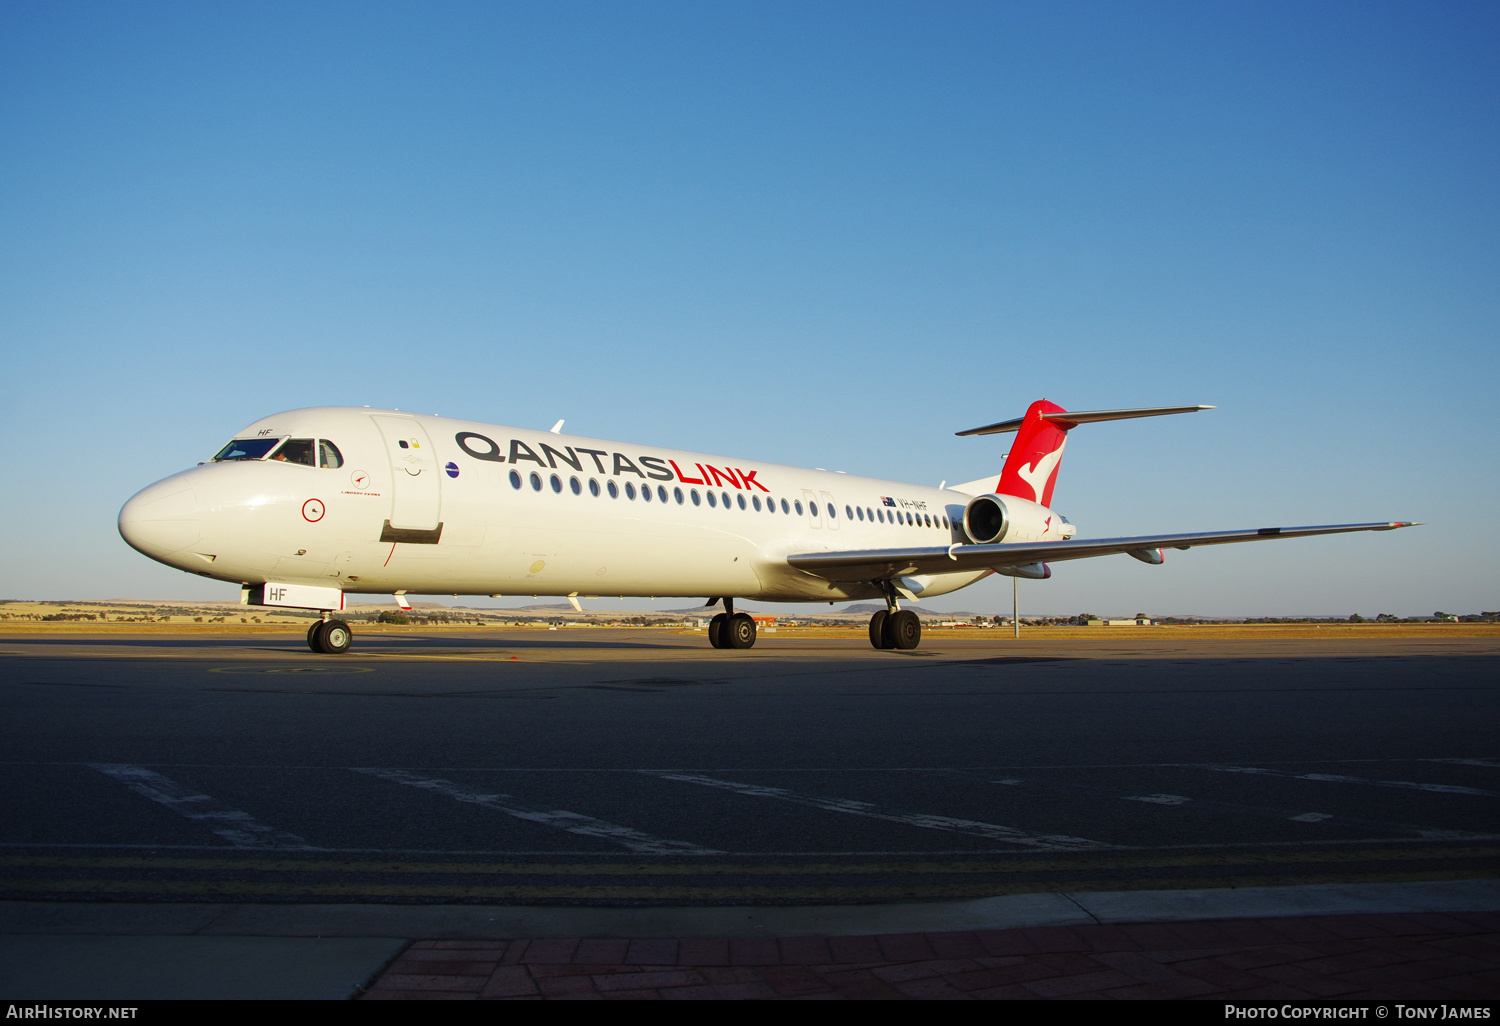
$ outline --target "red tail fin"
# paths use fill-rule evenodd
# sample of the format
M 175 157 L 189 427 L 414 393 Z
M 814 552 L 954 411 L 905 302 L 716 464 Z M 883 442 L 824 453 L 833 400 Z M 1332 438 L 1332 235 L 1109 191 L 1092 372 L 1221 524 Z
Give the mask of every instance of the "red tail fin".
M 1063 408 L 1044 399 L 1033 402 L 1026 412 L 996 488 L 997 494 L 1014 496 L 1050 506 L 1058 470 L 1066 440 L 1067 430 L 1076 425 L 1043 419 L 1043 415 L 1065 413 Z

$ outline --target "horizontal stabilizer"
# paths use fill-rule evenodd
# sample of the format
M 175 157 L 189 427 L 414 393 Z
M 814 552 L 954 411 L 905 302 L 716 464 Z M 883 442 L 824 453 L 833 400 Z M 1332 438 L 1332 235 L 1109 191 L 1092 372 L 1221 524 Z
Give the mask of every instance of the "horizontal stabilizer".
M 1184 406 L 1099 411 L 1070 411 L 1042 414 L 1041 417 L 1066 431 L 1079 424 L 1196 412 L 1217 408 L 1211 405 Z M 1021 417 L 990 425 L 958 432 L 957 436 L 983 435 L 1013 432 L 1020 428 L 1026 418 Z

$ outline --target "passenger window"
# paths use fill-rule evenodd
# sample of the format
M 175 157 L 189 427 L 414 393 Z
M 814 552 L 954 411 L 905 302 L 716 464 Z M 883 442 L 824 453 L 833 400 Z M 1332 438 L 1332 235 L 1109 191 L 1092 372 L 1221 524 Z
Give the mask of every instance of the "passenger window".
M 632 482 L 626 482 L 624 489 L 627 499 L 632 500 L 636 499 L 635 488 Z
M 617 484 L 611 479 L 607 484 L 607 489 L 609 496 L 613 499 L 617 499 L 619 495 L 619 490 Z
M 667 502 L 668 494 L 664 486 L 658 486 L 657 492 L 659 501 L 663 503 Z
M 277 444 L 279 440 L 274 438 L 256 438 L 254 439 L 237 439 L 230 442 L 213 457 L 213 461 L 246 460 L 258 460 L 264 458 Z
M 510 483 L 512 484 L 513 488 L 519 490 L 522 486 L 522 478 L 519 472 L 515 470 L 511 470 L 509 474 Z
M 588 485 L 589 490 L 591 495 L 596 498 L 600 496 L 601 490 L 599 485 L 596 479 L 590 478 Z
M 727 510 L 731 508 L 731 501 L 726 491 L 721 494 L 723 507 Z
M 335 469 L 342 467 L 343 461 L 340 451 L 331 441 L 323 439 L 318 442 L 320 460 L 319 464 L 322 468 Z
M 642 499 L 647 502 L 651 502 L 653 497 L 652 488 L 648 485 L 643 485 L 640 490 Z
M 317 466 L 314 453 L 315 444 L 313 439 L 288 439 L 271 457 L 272 461 L 295 463 L 310 466 Z
M 789 514 L 790 509 L 788 501 L 784 498 L 780 502 L 781 509 L 784 514 Z M 797 511 L 800 516 L 800 503 Z
M 864 519 L 864 514 L 862 509 L 856 507 L 855 512 L 857 516 L 857 520 L 862 522 Z
M 803 512 L 802 507 L 800 500 L 795 502 L 793 504 L 797 514 L 800 516 Z
M 826 506 L 829 519 L 836 519 L 836 510 L 832 503 L 828 503 Z
M 576 476 L 570 478 L 570 489 L 574 495 L 581 495 L 582 489 L 580 480 Z
M 752 501 L 753 509 L 757 512 L 761 511 L 762 506 L 760 498 L 757 496 L 753 496 Z
M 717 505 L 717 499 L 715 494 L 710 491 L 706 493 L 706 497 L 708 504 L 711 508 L 715 508 Z
M 700 495 L 696 489 L 690 491 L 691 501 L 695 506 L 699 506 L 701 503 Z
M 747 505 L 744 495 L 741 494 L 736 497 L 737 501 L 737 504 L 741 510 L 745 510 Z
M 873 522 L 875 518 L 875 514 L 873 510 L 867 507 L 865 510 L 866 515 L 866 519 Z
M 673 495 L 676 503 L 680 505 L 684 503 L 684 493 L 680 487 L 674 487 L 673 491 Z
M 561 494 L 563 487 L 562 482 L 559 476 L 555 474 L 550 476 L 550 482 L 552 490 L 556 493 Z
M 538 492 L 542 491 L 543 485 L 539 474 L 532 472 L 530 475 L 530 482 L 533 490 Z
M 926 527 L 930 529 L 932 526 L 932 521 L 930 515 L 924 514 L 922 518 Z

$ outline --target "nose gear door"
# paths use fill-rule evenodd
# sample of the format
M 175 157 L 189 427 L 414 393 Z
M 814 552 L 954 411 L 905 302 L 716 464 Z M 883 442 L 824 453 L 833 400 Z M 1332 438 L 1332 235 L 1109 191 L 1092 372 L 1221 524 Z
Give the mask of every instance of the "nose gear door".
M 382 433 L 392 470 L 392 500 L 391 527 L 396 529 L 435 530 L 439 523 L 441 478 L 434 450 L 424 428 L 413 418 L 388 415 L 371 415 Z

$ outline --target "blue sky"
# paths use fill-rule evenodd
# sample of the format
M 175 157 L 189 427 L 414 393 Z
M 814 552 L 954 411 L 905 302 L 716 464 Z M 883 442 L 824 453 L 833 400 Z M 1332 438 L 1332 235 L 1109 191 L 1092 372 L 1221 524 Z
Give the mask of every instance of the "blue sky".
M 1088 535 L 1395 519 L 1428 521 L 1413 531 L 1175 553 L 1161 569 L 1120 557 L 1060 566 L 1051 582 L 1022 584 L 1033 611 L 1408 614 L 1500 608 L 1495 393 L 1500 312 L 1500 9 L 1491 4 L 528 3 L 93 4 L 0 3 L 0 405 L 13 456 L 1 498 L 0 598 L 233 597 L 234 590 L 152 564 L 117 538 L 114 514 L 134 490 L 204 458 L 239 427 L 274 410 L 328 404 L 385 406 L 590 434 L 924 482 L 967 480 L 998 468 L 1009 439 L 954 438 L 953 431 L 1015 415 L 1042 395 L 1073 409 L 1214 402 L 1211 414 L 1080 428 L 1065 459 L 1055 502 Z M 1009 584 L 996 581 L 933 604 L 988 611 L 1009 607 Z

